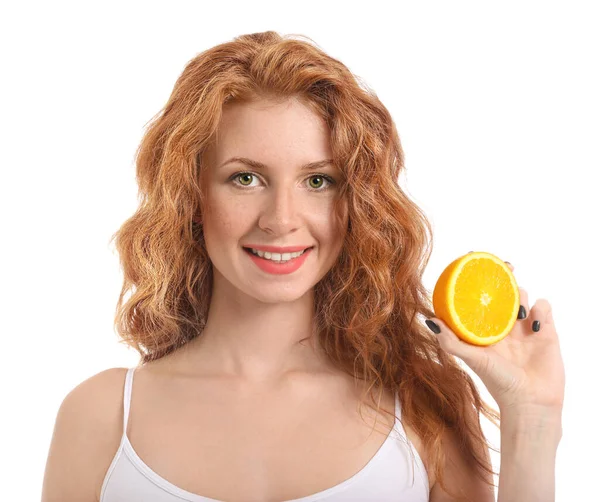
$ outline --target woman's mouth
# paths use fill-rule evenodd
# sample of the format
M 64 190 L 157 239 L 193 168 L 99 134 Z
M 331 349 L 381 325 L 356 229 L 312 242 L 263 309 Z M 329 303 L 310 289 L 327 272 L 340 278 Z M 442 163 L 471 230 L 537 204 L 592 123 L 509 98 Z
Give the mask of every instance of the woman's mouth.
M 262 271 L 272 275 L 290 274 L 298 270 L 302 265 L 311 255 L 313 247 L 308 248 L 299 254 L 297 253 L 285 253 L 282 255 L 277 256 L 274 252 L 275 257 L 281 259 L 277 260 L 271 259 L 271 253 L 267 259 L 264 254 L 264 252 L 262 257 L 257 254 L 250 248 L 243 247 L 244 250 L 249 257 Z
M 314 248 L 313 246 L 299 252 L 289 253 L 273 253 L 265 252 L 257 250 L 251 248 L 243 247 L 244 250 L 248 253 L 265 260 L 268 260 L 274 263 L 286 263 L 303 255 L 307 251 Z

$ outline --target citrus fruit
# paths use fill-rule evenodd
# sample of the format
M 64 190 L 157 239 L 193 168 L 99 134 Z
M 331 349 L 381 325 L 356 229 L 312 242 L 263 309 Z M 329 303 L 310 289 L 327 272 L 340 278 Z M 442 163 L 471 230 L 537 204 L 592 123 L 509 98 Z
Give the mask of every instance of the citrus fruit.
M 472 252 L 456 259 L 446 267 L 438 279 L 434 288 L 432 301 L 435 315 L 446 323 L 451 330 L 462 340 L 473 345 L 487 346 L 498 342 L 508 335 L 516 322 L 520 303 L 520 296 L 516 279 L 507 264 L 495 255 L 485 252 Z

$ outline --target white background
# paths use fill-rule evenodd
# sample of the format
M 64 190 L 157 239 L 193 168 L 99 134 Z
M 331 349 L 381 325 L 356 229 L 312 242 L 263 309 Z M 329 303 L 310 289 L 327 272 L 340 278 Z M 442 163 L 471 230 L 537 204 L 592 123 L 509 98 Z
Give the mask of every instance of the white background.
M 487 250 L 514 264 L 518 282 L 530 294 L 530 307 L 539 297 L 550 300 L 560 338 L 567 378 L 562 437 L 556 461 L 556 501 L 591 500 L 598 468 L 598 309 L 600 277 L 598 263 L 598 186 L 600 122 L 600 19 L 597 2 L 556 2 L 425 2 L 368 2 L 362 6 L 344 2 L 226 2 L 219 8 L 216 2 L 16 2 L 0 11 L 0 46 L 2 61 L 0 130 L 2 147 L 0 214 L 2 219 L 0 328 L 2 337 L 1 488 L 3 500 L 39 500 L 48 449 L 57 411 L 65 395 L 80 382 L 107 368 L 136 365 L 138 354 L 119 343 L 111 322 L 122 280 L 116 252 L 108 245 L 110 237 L 135 210 L 137 202 L 133 157 L 146 123 L 164 104 L 186 63 L 200 52 L 241 34 L 269 30 L 307 35 L 376 91 L 396 122 L 406 156 L 405 190 L 427 213 L 434 226 L 434 251 L 424 278 L 430 290 L 446 264 L 470 250 Z M 482 424 L 496 446 L 500 446 L 498 430 L 486 420 Z M 499 455 L 491 452 L 495 470 L 499 470 Z

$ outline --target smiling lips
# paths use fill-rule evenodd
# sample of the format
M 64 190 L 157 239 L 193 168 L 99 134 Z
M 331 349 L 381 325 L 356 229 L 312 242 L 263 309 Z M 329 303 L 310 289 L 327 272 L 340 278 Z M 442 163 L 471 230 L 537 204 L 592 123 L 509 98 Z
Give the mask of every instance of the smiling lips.
M 253 253 L 250 249 L 244 248 L 245 252 L 258 267 L 265 272 L 278 275 L 291 273 L 299 269 L 309 256 L 313 248 L 306 249 L 303 253 L 298 256 L 282 262 L 276 262 L 268 258 L 261 257 Z M 302 247 L 299 251 L 303 251 Z

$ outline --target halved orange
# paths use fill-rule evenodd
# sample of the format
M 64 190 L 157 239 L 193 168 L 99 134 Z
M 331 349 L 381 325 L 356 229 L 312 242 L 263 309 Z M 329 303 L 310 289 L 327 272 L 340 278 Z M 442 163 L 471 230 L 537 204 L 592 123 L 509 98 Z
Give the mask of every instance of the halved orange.
M 487 346 L 498 342 L 508 335 L 516 322 L 520 303 L 520 298 L 517 281 L 507 264 L 495 255 L 485 252 L 472 252 L 456 259 L 446 267 L 438 279 L 434 288 L 432 302 L 436 317 L 442 319 L 455 334 L 464 341 L 474 345 Z

